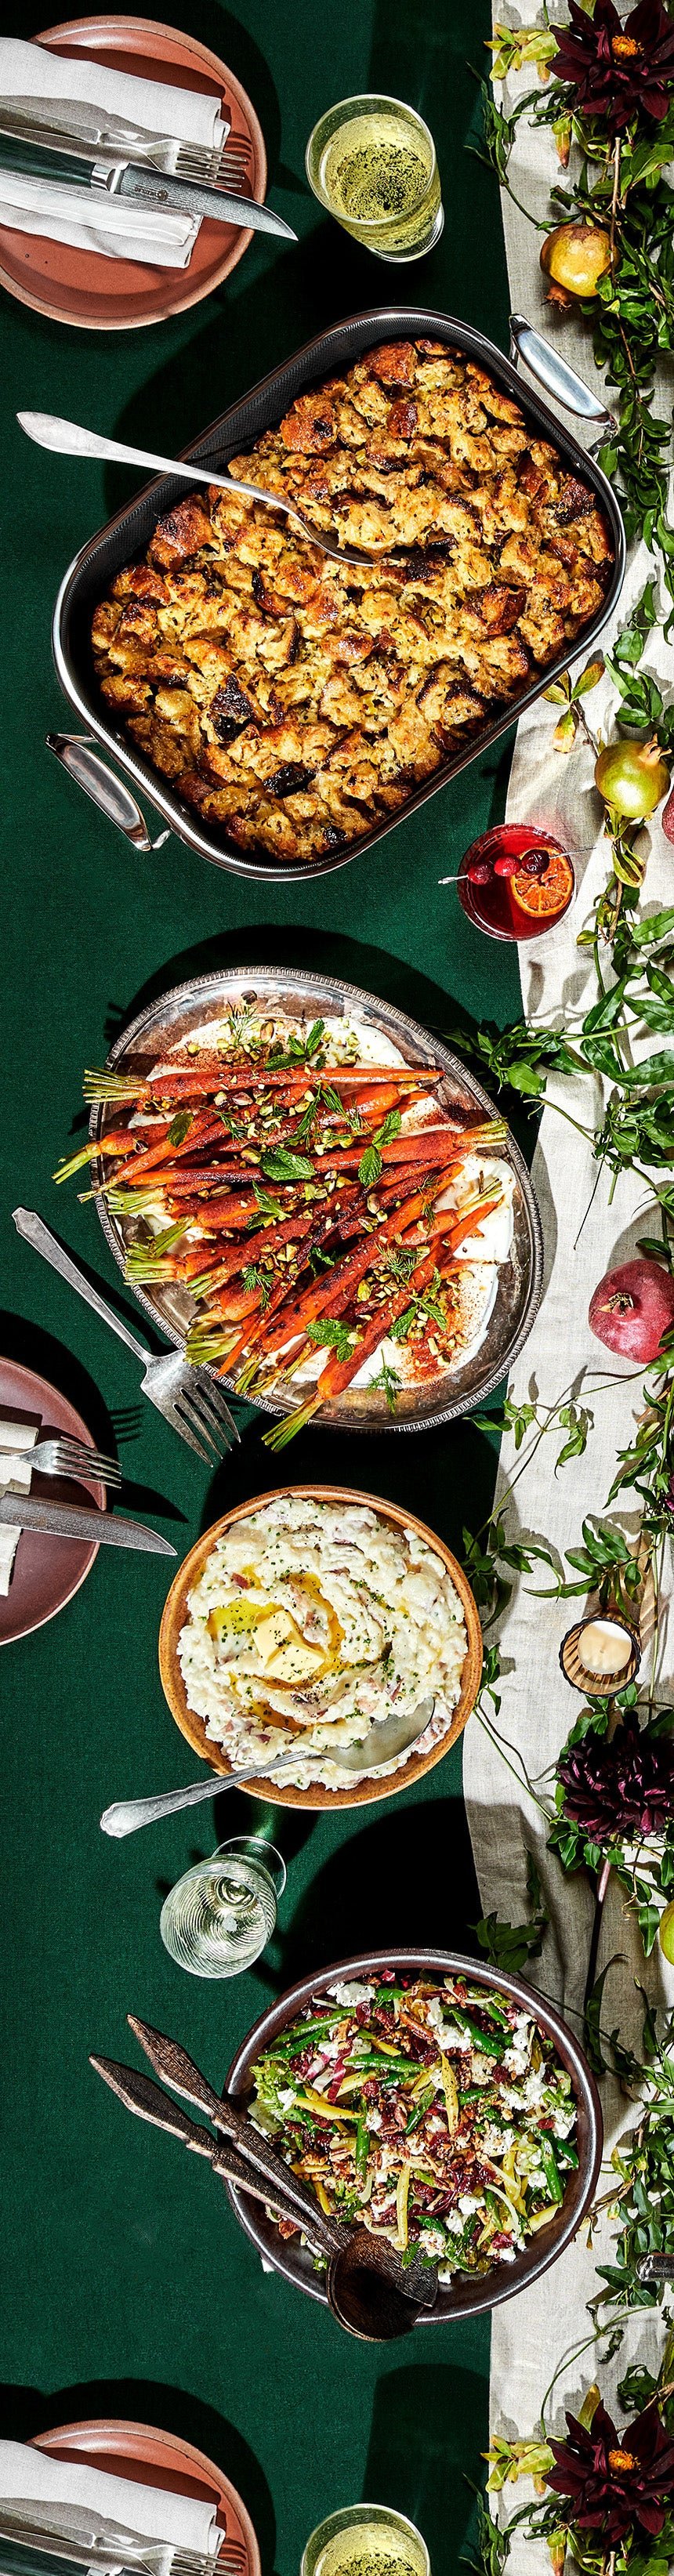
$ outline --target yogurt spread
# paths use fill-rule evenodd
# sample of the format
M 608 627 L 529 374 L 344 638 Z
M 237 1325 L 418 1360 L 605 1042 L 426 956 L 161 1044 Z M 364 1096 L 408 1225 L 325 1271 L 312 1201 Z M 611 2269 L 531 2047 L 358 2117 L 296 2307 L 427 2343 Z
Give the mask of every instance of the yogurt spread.
M 413 1750 L 428 1751 L 447 1729 L 459 1698 L 467 1639 L 460 1600 L 442 1559 L 413 1528 L 390 1523 L 371 1508 L 350 1502 L 322 1502 L 290 1492 L 237 1519 L 216 1543 L 188 1600 L 188 1616 L 177 1643 L 188 1706 L 205 1721 L 207 1735 L 224 1749 L 232 1767 L 275 1762 L 297 1749 L 297 1767 L 285 1774 L 288 1784 L 342 1787 L 345 1778 L 331 1756 L 336 1747 L 356 1744 L 371 1726 L 434 1695 L 434 1715 Z M 385 1765 L 386 1774 L 398 1770 L 403 1754 Z M 349 1772 L 349 1784 L 372 1775 Z

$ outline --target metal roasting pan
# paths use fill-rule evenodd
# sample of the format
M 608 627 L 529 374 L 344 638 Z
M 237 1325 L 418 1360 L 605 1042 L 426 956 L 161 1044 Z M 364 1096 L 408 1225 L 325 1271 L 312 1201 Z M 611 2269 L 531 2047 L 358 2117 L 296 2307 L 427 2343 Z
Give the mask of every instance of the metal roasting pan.
M 113 1071 L 146 1070 L 170 1047 L 233 1007 L 261 1004 L 266 1013 L 281 1007 L 301 1030 L 316 1020 L 345 1012 L 394 1042 L 404 1061 L 414 1066 L 438 1065 L 443 1071 L 437 1094 L 447 1109 L 458 1107 L 467 1124 L 494 1116 L 494 1105 L 467 1067 L 434 1032 L 426 1031 L 403 1011 L 347 983 L 297 970 L 253 966 L 235 970 L 219 969 L 165 993 L 143 1011 L 118 1037 L 106 1061 Z M 482 1344 L 457 1369 L 402 1393 L 392 1416 L 383 1393 L 374 1388 L 351 1388 L 316 1417 L 319 1429 L 412 1431 L 432 1427 L 467 1414 L 505 1378 L 530 1331 L 541 1297 L 543 1257 L 541 1225 L 537 1202 L 523 1155 L 509 1131 L 504 1151 L 515 1177 L 513 1241 L 509 1261 L 500 1267 L 495 1301 Z M 182 1346 L 195 1306 L 183 1285 L 160 1286 L 150 1293 L 135 1284 L 132 1292 L 150 1320 L 175 1347 Z M 127 1247 L 138 1235 L 138 1219 L 120 1219 L 98 1195 L 94 1203 L 111 1253 L 124 1271 Z M 266 1399 L 254 1399 L 262 1412 L 278 1416 L 291 1412 L 297 1397 L 291 1380 L 285 1380 Z M 89 1128 L 92 1141 L 118 1120 L 115 1103 L 94 1105 Z
M 222 2090 L 243 2107 L 251 2091 L 256 2060 L 310 1999 L 344 1978 L 379 1978 L 383 1969 L 426 1979 L 459 1974 L 493 1992 L 504 1993 L 532 2015 L 553 2042 L 562 2065 L 570 2076 L 576 2105 L 578 2169 L 569 2173 L 562 2202 L 553 2221 L 538 2235 L 534 2234 L 513 2260 L 496 2266 L 478 2278 L 458 2273 L 449 2285 L 440 2286 L 434 2309 L 420 2311 L 414 2323 L 421 2328 L 482 2313 L 518 2293 L 550 2267 L 573 2238 L 593 2198 L 601 2162 L 603 2139 L 602 2114 L 596 2083 L 577 2040 L 554 2007 L 523 1981 L 458 1954 L 429 1948 L 398 1948 L 371 1951 L 319 1970 L 303 1979 L 267 2008 L 238 2047 Z M 325 2278 L 315 2271 L 311 2250 L 297 2236 L 284 2240 L 266 2209 L 226 2181 L 227 2195 L 241 2225 L 263 2260 L 310 2297 L 326 2304 Z
M 222 832 L 203 827 L 113 720 L 98 689 L 90 643 L 91 615 L 117 572 L 146 549 L 157 521 L 186 490 L 178 478 L 164 475 L 150 482 L 79 552 L 64 577 L 54 612 L 52 648 L 61 689 L 91 735 L 112 754 L 130 787 L 140 791 L 182 841 L 212 863 L 244 877 L 268 881 L 313 878 L 363 856 L 391 830 L 510 729 L 519 716 L 569 663 L 569 650 L 558 656 L 521 696 L 500 712 L 480 737 L 412 791 L 404 805 L 348 847 L 295 867 L 266 853 L 242 855 Z M 386 306 L 357 314 L 317 335 L 284 364 L 274 369 L 184 450 L 185 458 L 218 469 L 280 420 L 299 393 L 352 364 L 367 349 L 394 338 L 435 337 L 475 360 L 517 401 L 532 432 L 552 440 L 567 466 L 590 484 L 609 522 L 614 550 L 613 570 L 600 608 L 583 630 L 576 649 L 589 647 L 603 629 L 619 596 L 625 569 L 625 536 L 618 502 L 600 466 L 487 336 L 458 319 L 419 307 Z M 511 342 L 564 403 L 594 422 L 608 419 L 599 402 L 539 335 L 520 323 Z M 127 795 L 127 821 L 120 820 L 121 787 L 95 753 L 88 756 L 91 792 L 138 846 L 150 847 L 133 795 Z M 80 784 L 85 784 L 86 755 L 80 754 Z M 52 748 L 65 737 L 52 737 Z

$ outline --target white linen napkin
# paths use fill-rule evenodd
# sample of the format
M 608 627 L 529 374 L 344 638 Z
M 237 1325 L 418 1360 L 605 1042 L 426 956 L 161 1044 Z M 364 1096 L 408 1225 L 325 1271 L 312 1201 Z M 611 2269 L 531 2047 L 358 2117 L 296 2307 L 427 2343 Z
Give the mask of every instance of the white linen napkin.
M 186 269 L 199 231 L 200 218 L 177 211 L 144 206 L 136 212 L 129 202 L 106 193 L 0 170 L 0 225 L 117 259 L 144 265 Z
M 85 56 L 62 56 L 36 41 L 8 37 L 0 40 L 0 94 L 6 106 L 27 107 L 41 123 L 55 123 L 74 136 L 89 131 L 88 109 L 100 110 L 100 128 L 114 132 L 115 123 L 213 149 L 219 147 L 228 133 L 230 120 L 223 114 L 221 97 L 131 75 L 101 65 Z
M 203 2558 L 214 2557 L 219 2544 L 216 2501 L 184 2496 L 168 2490 L 147 2486 L 95 2469 L 78 2460 L 57 2460 L 31 2446 L 4 2440 L 0 2444 L 0 2525 L 5 2507 L 11 2506 L 13 2521 L 21 2506 L 26 2507 L 25 2518 L 68 2532 L 73 2539 L 80 2514 L 82 2539 L 87 2547 L 100 2521 L 159 2546 L 162 2557 L 162 2576 L 168 2576 L 175 2549 L 188 2550 Z M 105 2564 L 121 2563 L 112 2554 Z
M 38 1427 L 0 1420 L 0 1496 L 12 1490 L 28 1494 L 31 1481 L 31 1465 L 18 1454 L 21 1449 L 33 1446 L 38 1436 Z M 12 1526 L 0 1524 L 0 1598 L 8 1595 L 15 1552 L 21 1532 Z
M 160 136 L 171 144 L 162 166 L 175 169 L 178 144 L 197 145 L 209 151 L 219 151 L 231 127 L 220 97 L 111 70 L 86 57 L 60 56 L 38 42 L 0 38 L 0 95 L 4 108 L 30 115 L 32 124 L 57 126 L 67 151 L 68 136 L 88 145 L 96 158 L 96 131 L 121 158 L 135 156 L 128 136 L 133 129 L 150 144 Z M 27 232 L 80 249 L 149 266 L 187 268 L 199 229 L 199 217 L 115 201 L 102 191 L 100 203 L 95 193 L 55 181 L 0 173 L 0 222 L 9 229 Z M 135 158 L 143 158 L 142 143 L 136 146 Z

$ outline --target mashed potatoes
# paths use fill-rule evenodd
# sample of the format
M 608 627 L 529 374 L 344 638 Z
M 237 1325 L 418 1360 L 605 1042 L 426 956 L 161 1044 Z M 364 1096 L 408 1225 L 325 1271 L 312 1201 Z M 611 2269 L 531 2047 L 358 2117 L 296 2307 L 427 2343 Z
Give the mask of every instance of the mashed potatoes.
M 338 1789 L 343 1777 L 330 1754 L 340 1745 L 355 1745 L 373 1724 L 435 1696 L 434 1714 L 416 1749 L 427 1751 L 445 1732 L 459 1697 L 467 1640 L 460 1602 L 442 1558 L 411 1528 L 400 1528 L 363 1504 L 318 1501 L 289 1492 L 236 1521 L 213 1548 L 188 1602 L 188 1616 L 177 1645 L 189 1707 L 205 1721 L 207 1735 L 223 1748 L 232 1767 L 274 1762 L 297 1749 L 297 1766 L 284 1777 L 302 1787 L 316 1781 Z M 398 1768 L 400 1757 L 385 1766 L 388 1773 Z M 307 1752 L 326 1757 L 306 1763 Z

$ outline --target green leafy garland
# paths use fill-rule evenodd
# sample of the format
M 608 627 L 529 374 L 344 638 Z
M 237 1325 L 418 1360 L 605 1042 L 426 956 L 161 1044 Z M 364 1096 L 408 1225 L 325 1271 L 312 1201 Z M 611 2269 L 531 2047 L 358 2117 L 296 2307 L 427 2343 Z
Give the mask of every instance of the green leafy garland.
M 662 2255 L 674 2265 L 674 2015 L 666 2015 L 660 2035 L 653 2010 L 646 2004 L 641 2065 L 624 2049 L 616 2030 L 603 2044 L 621 2080 L 641 2086 L 641 2098 L 635 2125 L 612 2153 L 613 2180 L 592 2213 L 591 2230 L 605 2211 L 615 2227 L 609 2259 L 596 2265 L 598 2288 L 588 2307 L 589 2330 L 573 2351 L 564 2355 L 544 2396 L 539 2425 L 528 2438 L 494 2438 L 488 2451 L 487 2495 L 499 2494 L 525 2478 L 533 2483 L 534 2497 L 504 2519 L 494 2516 L 487 2500 L 478 2500 L 478 2576 L 502 2576 L 516 2532 L 547 2543 L 556 2576 L 560 2576 L 567 2552 L 587 2576 L 642 2576 L 649 2566 L 655 2576 L 664 2576 L 674 2557 L 674 2329 L 665 2280 L 640 2277 Z M 567 2416 L 567 2440 L 552 2441 L 545 2415 L 561 2374 L 575 2368 L 586 2352 L 599 2347 L 603 2367 L 613 2358 L 643 2310 L 661 2311 L 664 2334 L 659 2367 L 655 2373 L 639 2362 L 629 2363 L 618 2385 L 618 2403 L 625 2413 L 636 2407 L 636 2418 L 620 2432 L 607 2414 L 596 2381 L 588 2388 L 576 2419 Z
M 604 2033 L 602 2014 L 610 1961 L 586 1998 L 585 2034 L 596 2071 L 611 2072 L 640 2097 L 635 2125 L 612 2153 L 613 2176 L 605 2201 L 615 2228 L 610 2260 L 599 2264 L 588 2338 L 558 2369 L 543 2404 L 540 2426 L 528 2441 L 495 2440 L 487 2456 L 492 2493 L 528 2476 L 535 2494 L 503 2523 L 478 2499 L 480 2576 L 501 2576 L 516 2531 L 546 2541 L 557 2576 L 567 2553 L 590 2576 L 664 2576 L 674 2556 L 674 2323 L 666 2306 L 664 2350 L 657 2374 L 631 2364 L 618 2387 L 619 2405 L 637 2416 L 619 2433 L 593 2383 L 561 2443 L 549 2439 L 544 2412 L 562 2369 L 599 2342 L 606 2362 L 617 2351 L 634 2312 L 659 2306 L 666 2294 L 662 2278 L 641 2278 L 639 2267 L 663 2255 L 674 2263 L 674 2014 L 660 2033 L 647 1999 L 640 2064 L 616 2028 Z M 640 1394 L 635 1438 L 619 1455 L 603 1518 L 583 1521 L 582 1539 L 561 1564 L 544 1539 L 510 1538 L 504 1510 L 464 1538 L 466 1561 L 487 1633 L 516 1580 L 548 1568 L 555 1597 L 593 1594 L 635 1622 L 649 1569 L 656 1606 L 650 1685 L 583 1708 L 557 1761 L 551 1798 L 541 1797 L 499 1727 L 499 1654 L 488 1644 L 480 1718 L 501 1754 L 535 1799 L 547 1825 L 549 1844 L 567 1871 L 588 1867 L 602 1886 L 613 1867 L 637 1915 L 645 1950 L 650 1950 L 674 1889 L 674 1800 L 665 1794 L 674 1773 L 674 1710 L 656 1701 L 657 1602 L 665 1547 L 674 1532 L 674 1334 L 668 1335 L 648 1373 L 635 1372 Z M 599 54 L 618 29 L 624 56 L 658 57 L 674 82 L 674 26 L 659 0 L 646 0 L 621 23 L 610 0 L 569 0 L 577 63 L 586 53 L 585 87 L 553 78 L 559 38 L 547 15 L 540 30 L 495 30 L 493 77 L 534 64 L 545 86 L 521 98 L 509 116 L 484 92 L 485 150 L 504 187 L 520 117 L 551 126 L 563 167 L 576 147 L 578 175 L 552 192 L 550 224 L 588 222 L 609 233 L 611 258 L 594 297 L 581 300 L 597 359 L 617 393 L 618 433 L 601 461 L 621 478 L 627 530 L 659 555 L 666 593 L 674 601 L 674 536 L 666 515 L 670 428 L 652 408 L 657 357 L 674 349 L 674 196 L 664 172 L 674 153 L 674 103 L 668 96 L 655 119 L 636 98 L 633 115 L 596 113 Z M 633 1171 L 649 1191 L 654 1227 L 639 1248 L 672 1270 L 674 1254 L 674 904 L 646 917 L 640 908 L 644 866 L 634 826 L 605 811 L 611 868 L 579 944 L 592 949 L 597 997 L 575 1027 L 529 1025 L 450 1033 L 498 1093 L 510 1091 L 537 1114 L 555 1074 L 554 1108 L 565 1117 L 564 1077 L 610 1086 L 599 1122 L 577 1120 L 612 1196 L 622 1172 Z M 655 582 L 649 580 L 608 664 L 617 693 L 618 736 L 655 740 L 670 758 L 674 750 L 674 708 L 640 665 L 656 617 Z M 585 1452 L 603 1382 L 583 1372 L 552 1406 L 506 1398 L 499 1418 L 521 1454 L 511 1484 L 524 1474 L 542 1439 L 556 1439 L 555 1473 Z M 502 1925 L 494 1913 L 476 1927 L 480 1946 L 497 1969 L 524 1969 L 543 1947 L 548 1918 L 535 1865 L 528 1862 L 529 1919 Z M 580 735 L 598 755 L 584 705 L 604 668 L 597 656 L 584 673 L 553 685 L 559 751 L 571 751 Z M 609 1510 L 629 1490 L 641 1504 L 641 1542 L 635 1552 Z M 623 1790 L 626 1762 L 640 1827 L 627 1835 L 622 1798 L 610 1795 L 611 1764 Z
M 551 127 L 564 166 L 573 147 L 579 174 L 567 193 L 554 189 L 545 245 L 559 220 L 590 222 L 610 237 L 611 264 L 580 308 L 591 324 L 595 357 L 618 390 L 619 436 L 603 463 L 622 478 L 627 526 L 659 551 L 666 592 L 674 598 L 674 540 L 665 517 L 669 426 L 652 412 L 657 352 L 674 352 L 674 193 L 663 173 L 674 152 L 674 23 L 659 0 L 643 0 L 621 23 L 611 0 L 569 0 L 570 28 L 552 24 L 516 31 L 498 26 L 492 48 L 494 81 L 533 65 L 540 79 L 508 115 L 484 92 L 485 150 L 504 187 L 520 117 Z M 557 1027 L 522 1020 L 503 1032 L 492 1024 L 449 1032 L 453 1046 L 471 1057 L 496 1094 L 510 1091 L 537 1115 L 555 1075 L 554 1110 L 579 1128 L 612 1195 L 622 1174 L 630 1172 L 643 1182 L 653 1213 L 638 1250 L 674 1270 L 674 903 L 648 915 L 640 910 L 645 863 L 639 825 L 604 805 L 610 868 L 578 945 L 591 949 L 596 973 L 596 997 L 574 1025 L 567 1014 Z M 649 1568 L 657 1600 L 665 1548 L 674 1531 L 674 1335 L 668 1335 L 651 1370 L 634 1372 L 640 1398 L 635 1438 L 619 1455 L 603 1518 L 583 1521 L 578 1543 L 561 1565 L 544 1539 L 510 1538 L 504 1511 L 464 1538 L 466 1564 L 488 1633 L 515 1580 L 548 1568 L 548 1590 L 561 1599 L 590 1594 L 635 1621 Z M 605 1886 L 607 1866 L 615 1868 L 637 1913 L 646 1952 L 652 1947 L 674 1887 L 674 1831 L 621 1833 L 618 1815 L 599 1840 L 572 1795 L 584 1744 L 595 1782 L 618 1715 L 629 1737 L 632 1765 L 651 1780 L 665 1760 L 673 1715 L 656 1701 L 657 1621 L 649 1687 L 638 1699 L 634 1689 L 582 1711 L 559 1758 L 553 1803 L 539 1798 L 553 1846 L 567 1871 L 589 1866 Z M 674 755 L 674 706 L 642 663 L 658 618 L 655 577 L 649 579 L 606 663 L 597 653 L 576 678 L 564 674 L 546 693 L 558 709 L 555 740 L 561 753 L 585 742 L 596 762 L 602 747 L 588 720 L 587 702 L 607 666 L 616 691 L 611 738 L 619 743 L 656 744 L 668 762 Z M 512 1484 L 524 1473 L 544 1436 L 561 1433 L 554 1472 L 583 1455 L 594 1423 L 593 1400 L 606 1381 L 581 1376 L 552 1406 L 507 1401 L 487 1422 L 510 1430 L 521 1457 Z M 499 1733 L 498 1649 L 489 1647 L 480 1718 L 521 1780 L 522 1757 Z M 639 1499 L 643 1524 L 637 1555 L 609 1512 L 627 1491 Z M 588 1119 L 577 1115 L 578 1076 L 588 1080 Z M 608 1088 L 600 1120 L 593 1113 L 597 1075 Z M 652 85 L 659 65 L 665 83 L 654 107 Z M 573 1111 L 563 1098 L 566 1077 L 575 1084 Z M 611 87 L 614 56 L 621 93 Z M 521 1947 L 521 1926 L 509 1938 Z
M 517 31 L 498 25 L 492 47 L 492 81 L 500 85 L 510 74 L 532 66 L 539 75 L 539 86 L 520 97 L 509 113 L 482 84 L 483 154 L 512 196 L 509 167 L 518 127 L 523 118 L 551 129 L 562 169 L 567 169 L 573 153 L 573 175 L 551 189 L 548 235 L 562 224 L 589 224 L 607 234 L 612 260 L 590 294 L 578 296 L 578 308 L 590 324 L 594 356 L 616 398 L 617 430 L 600 455 L 605 471 L 621 481 L 628 538 L 641 537 L 662 559 L 666 591 L 674 601 L 674 533 L 667 516 L 668 471 L 671 455 L 671 422 L 654 409 L 656 367 L 661 356 L 674 355 L 674 192 L 665 173 L 674 159 L 674 98 L 669 94 L 666 114 L 657 120 L 644 111 L 636 88 L 633 112 L 621 130 L 598 92 L 596 106 L 592 93 L 592 30 L 603 14 L 599 1 L 586 9 L 589 68 L 585 83 L 554 75 L 569 68 L 557 41 L 566 31 L 551 24 L 546 5 L 541 28 Z M 650 50 L 648 26 L 643 51 Z

